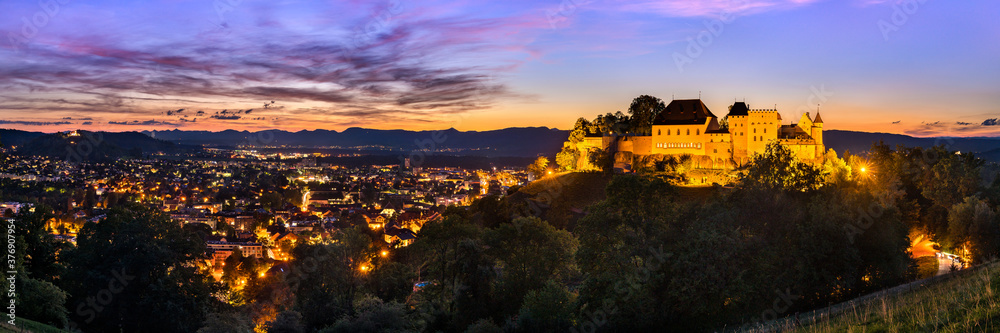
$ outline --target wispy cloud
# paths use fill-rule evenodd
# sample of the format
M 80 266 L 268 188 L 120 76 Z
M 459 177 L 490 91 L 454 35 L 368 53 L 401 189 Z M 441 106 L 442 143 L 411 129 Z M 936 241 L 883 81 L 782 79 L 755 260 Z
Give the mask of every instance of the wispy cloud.
M 658 1 L 641 1 L 637 2 L 627 1 L 617 1 L 616 6 L 622 10 L 647 13 L 653 13 L 670 17 L 717 17 L 724 14 L 729 15 L 746 15 L 759 13 L 772 10 L 782 10 L 794 8 L 820 1 L 818 0 L 701 0 L 697 1 L 685 0 L 662 0 Z
M 939 121 L 931 122 L 924 122 L 904 131 L 905 134 L 921 137 L 950 136 L 996 136 L 1000 135 L 997 128 L 999 124 L 996 118 L 989 118 L 980 123 L 974 123 L 958 121 L 954 122 L 943 122 Z
M 31 121 L 22 121 L 0 120 L 0 124 L 11 124 L 15 125 L 36 126 L 64 125 L 73 124 L 72 122 L 62 121 L 51 122 Z
M 500 17 L 458 15 L 405 5 L 384 16 L 375 8 L 361 6 L 353 11 L 339 11 L 333 3 L 326 10 L 339 13 L 341 23 L 304 27 L 297 21 L 321 19 L 313 15 L 281 16 L 275 8 L 249 8 L 244 12 L 227 13 L 225 26 L 197 31 L 183 30 L 153 39 L 143 34 L 98 27 L 88 35 L 50 28 L 49 38 L 34 40 L 27 55 L 0 48 L 0 57 L 11 60 L 0 63 L 0 87 L 12 98 L 0 104 L 0 109 L 71 110 L 87 114 L 118 112 L 130 115 L 180 117 L 183 109 L 214 111 L 230 107 L 259 107 L 273 100 L 299 107 L 333 109 L 362 105 L 370 108 L 421 113 L 428 116 L 490 109 L 500 97 L 517 97 L 505 84 L 494 80 L 497 73 L 514 70 L 530 52 L 528 45 L 533 39 L 523 31 L 544 28 L 543 18 L 515 13 Z M 211 117 L 217 120 L 273 120 L 281 114 L 270 108 L 259 110 L 260 117 Z M 174 118 L 156 120 L 158 125 L 180 123 Z M 352 112 L 341 112 L 329 117 L 358 117 Z M 311 116 L 312 123 L 337 120 Z M 129 121 L 106 119 L 115 124 Z M 66 16 L 66 21 L 83 16 Z M 163 108 L 173 108 L 164 115 Z
M 109 121 L 108 124 L 111 125 L 120 125 L 141 126 L 179 126 L 179 123 L 175 123 L 153 120 L 149 120 L 143 121 L 134 120 L 130 121 Z

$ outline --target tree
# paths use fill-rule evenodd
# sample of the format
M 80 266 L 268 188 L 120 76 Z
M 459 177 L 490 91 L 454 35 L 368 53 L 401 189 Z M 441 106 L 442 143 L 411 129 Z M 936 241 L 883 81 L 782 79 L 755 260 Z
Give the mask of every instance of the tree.
M 486 245 L 483 241 L 484 229 L 458 216 L 453 215 L 446 217 L 443 221 L 426 225 L 421 229 L 416 241 L 405 249 L 413 255 L 412 266 L 417 267 L 426 285 L 411 297 L 416 301 L 418 310 L 430 317 L 428 331 L 457 331 L 466 327 L 477 319 L 490 315 L 495 305 L 492 298 L 491 287 L 495 278 L 494 263 L 486 254 Z
M 578 161 L 580 157 L 580 152 L 576 148 L 568 146 L 564 146 L 560 152 L 556 156 L 556 161 L 561 171 L 572 171 L 576 169 Z
M 631 120 L 630 125 L 632 133 L 647 135 L 651 134 L 652 125 L 654 120 L 659 113 L 663 111 L 666 107 L 663 101 L 655 97 L 647 95 L 641 95 L 633 100 L 627 112 L 631 115 Z
M 608 113 L 604 115 L 598 115 L 590 124 L 588 128 L 588 132 L 593 134 L 610 135 L 622 135 L 628 132 L 630 118 L 620 111 L 615 112 L 617 113 Z
M 996 212 L 988 205 L 987 201 L 974 197 L 966 197 L 963 202 L 953 205 L 949 211 L 948 220 L 948 233 L 955 251 L 968 257 L 976 264 L 984 262 L 1000 254 L 1000 224 L 998 224 Z
M 211 295 L 221 289 L 211 281 L 211 277 L 197 269 L 196 261 L 208 259 L 204 241 L 196 235 L 185 231 L 164 212 L 135 204 L 127 204 L 112 209 L 101 223 L 88 222 L 78 233 L 77 248 L 67 254 L 68 269 L 63 283 L 70 295 L 70 311 L 75 315 L 70 319 L 87 331 L 129 331 L 164 332 L 195 331 L 200 327 L 210 309 L 221 304 Z
M 350 333 L 354 332 L 365 333 L 400 332 L 406 332 L 409 325 L 403 304 L 392 302 L 387 303 L 376 297 L 363 297 L 357 301 L 355 306 L 356 312 L 354 315 L 344 317 L 337 321 L 337 323 L 330 328 L 319 331 L 322 333 Z
M 257 277 L 257 269 L 258 263 L 255 257 L 245 257 L 240 249 L 236 249 L 233 253 L 226 258 L 223 270 L 222 280 L 228 283 L 231 288 L 239 288 L 246 284 L 248 279 L 252 279 Z
M 508 315 L 514 314 L 520 306 L 525 295 L 531 290 L 541 288 L 550 279 L 558 280 L 570 276 L 576 269 L 574 258 L 578 245 L 574 236 L 565 230 L 558 230 L 546 222 L 534 217 L 523 217 L 515 219 L 512 223 L 502 225 L 486 233 L 486 242 L 489 246 L 488 254 L 496 260 L 495 266 L 502 272 L 496 282 L 495 287 L 500 303 L 502 314 Z
M 543 156 L 539 156 L 532 164 L 528 166 L 528 172 L 534 175 L 535 179 L 539 179 L 544 177 L 548 172 L 547 168 L 549 163 L 549 159 Z
M 939 149 L 935 153 L 942 158 L 932 165 L 928 177 L 922 184 L 922 194 L 927 198 L 933 201 L 935 205 L 947 209 L 980 190 L 980 169 L 986 162 L 970 154 L 957 155 L 939 147 L 934 147 Z
M 290 272 L 299 272 L 286 281 L 296 297 L 295 309 L 302 315 L 303 321 L 308 329 L 317 329 L 334 324 L 337 319 L 352 312 L 352 302 L 359 292 L 372 268 L 371 262 L 376 256 L 378 249 L 361 226 L 342 230 L 335 235 L 331 244 L 300 242 L 292 251 L 293 259 L 290 263 Z
M 555 281 L 550 280 L 541 288 L 528 292 L 519 313 L 518 320 L 518 325 L 523 331 L 536 332 L 565 332 L 569 331 L 574 322 L 574 313 L 576 309 L 576 296 L 563 285 Z
M 260 202 L 262 206 L 270 211 L 274 211 L 284 206 L 285 201 L 282 195 L 277 192 L 270 192 L 263 194 L 260 198 Z
M 55 218 L 50 207 L 43 205 L 36 207 L 34 212 L 25 211 L 19 212 L 18 219 L 21 226 L 21 239 L 19 243 L 23 248 L 24 254 L 23 266 L 30 276 L 44 281 L 55 282 L 65 273 L 65 267 L 61 256 L 71 247 L 66 243 L 55 239 L 52 234 L 45 229 L 45 225 L 51 220 Z
M 368 288 L 372 292 L 381 299 L 392 301 L 405 301 L 412 291 L 413 283 L 416 277 L 410 268 L 405 265 L 398 262 L 391 261 L 378 265 L 372 270 Z
M 251 331 L 252 325 L 246 317 L 239 313 L 213 313 L 208 315 L 206 320 L 204 326 L 198 329 L 197 333 L 250 333 Z
M 575 144 L 583 141 L 588 133 L 591 126 L 590 122 L 584 118 L 580 117 L 576 122 L 573 128 L 570 133 L 568 140 L 570 143 Z
M 820 171 L 811 165 L 797 160 L 789 149 L 776 141 L 768 144 L 764 153 L 755 155 L 746 168 L 745 172 L 741 174 L 740 181 L 743 186 L 770 189 L 780 189 L 788 191 L 808 191 L 817 189 L 821 185 L 822 180 Z
M 825 182 L 831 184 L 837 184 L 846 182 L 852 179 L 851 168 L 843 159 L 839 158 L 835 150 L 831 148 L 825 153 L 822 172 L 825 176 Z
M 302 333 L 306 331 L 302 323 L 303 316 L 295 311 L 284 311 L 279 313 L 273 321 L 267 323 L 266 330 L 269 333 Z
M 483 318 L 468 326 L 464 333 L 502 333 L 505 331 L 489 319 Z
M 63 327 L 67 324 L 68 318 L 68 312 L 65 305 L 68 296 L 66 292 L 57 287 L 50 282 L 38 280 L 21 274 L 18 279 L 21 288 L 19 291 L 20 299 L 18 303 L 20 311 L 17 316 L 23 316 L 39 322 L 50 324 L 59 327 Z
M 588 162 L 599 170 L 608 173 L 612 172 L 614 167 L 614 152 L 610 149 L 591 148 L 588 154 Z

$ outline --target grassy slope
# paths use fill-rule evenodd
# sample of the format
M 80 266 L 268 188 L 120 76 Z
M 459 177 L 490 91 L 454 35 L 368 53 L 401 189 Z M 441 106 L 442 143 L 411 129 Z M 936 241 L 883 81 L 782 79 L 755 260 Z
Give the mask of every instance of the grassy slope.
M 585 208 L 606 198 L 605 188 L 613 176 L 595 172 L 570 172 L 547 177 L 530 183 L 511 196 L 510 200 L 533 200 L 542 212 L 540 217 L 558 227 L 573 231 L 576 221 L 583 217 Z M 682 186 L 677 188 L 680 199 L 703 201 L 712 196 L 716 188 L 709 186 Z
M 815 324 L 805 316 L 800 316 L 803 326 L 794 325 L 792 321 L 786 321 L 782 328 L 761 331 L 796 332 L 1000 332 L 1000 264 L 994 263 L 988 265 L 929 280 L 925 283 L 918 283 L 910 290 L 864 298 L 860 301 L 848 302 L 828 318 L 825 314 L 817 315 Z
M 558 227 L 564 227 L 569 230 L 573 229 L 577 220 L 583 216 L 582 212 L 585 208 L 606 198 L 605 188 L 612 177 L 601 173 L 582 172 L 566 173 L 544 178 L 528 184 L 522 188 L 510 200 L 533 200 L 542 212 L 541 218 L 548 221 Z
M 65 331 L 52 326 L 21 318 L 16 318 L 17 328 L 10 326 L 5 320 L 0 326 L 0 333 L 15 332 L 49 333 L 60 333 Z

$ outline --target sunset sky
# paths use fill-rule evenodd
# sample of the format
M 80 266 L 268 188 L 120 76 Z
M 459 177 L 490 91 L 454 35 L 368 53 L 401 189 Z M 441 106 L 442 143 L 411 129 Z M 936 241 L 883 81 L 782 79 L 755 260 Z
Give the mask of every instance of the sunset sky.
M 828 129 L 875 131 L 925 136 L 1000 136 L 1000 3 L 993 0 L 954 1 L 808 0 L 703 0 L 624 1 L 606 0 L 455 1 L 283 1 L 222 0 L 100 1 L 0 1 L 0 128 L 46 131 L 77 129 L 105 130 L 344 129 L 348 127 L 481 130 L 533 126 L 570 128 L 576 118 L 627 109 L 630 100 L 642 93 L 677 100 L 701 97 L 717 116 L 724 116 L 734 100 L 746 100 L 752 108 L 777 108 L 787 122 L 819 107 Z

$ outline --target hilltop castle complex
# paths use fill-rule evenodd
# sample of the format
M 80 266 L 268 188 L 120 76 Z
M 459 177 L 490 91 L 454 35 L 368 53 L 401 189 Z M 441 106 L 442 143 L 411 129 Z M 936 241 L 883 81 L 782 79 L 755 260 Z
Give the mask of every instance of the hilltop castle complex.
M 655 117 L 651 130 L 651 135 L 633 135 L 616 138 L 608 136 L 587 136 L 576 148 L 585 155 L 591 148 L 614 149 L 617 153 L 628 152 L 632 155 L 645 156 L 656 155 L 669 156 L 689 155 L 698 169 L 729 170 L 744 164 L 755 154 L 764 152 L 767 145 L 775 141 L 790 149 L 798 159 L 813 162 L 821 162 L 825 150 L 823 139 L 823 121 L 818 112 L 813 119 L 808 112 L 802 115 L 797 124 L 782 124 L 782 118 L 776 109 L 752 109 L 744 102 L 735 102 L 724 119 L 725 125 L 720 125 L 720 121 L 700 99 L 673 100 Z M 616 154 L 616 165 L 632 163 Z M 580 159 L 582 169 L 589 165 L 585 156 Z

